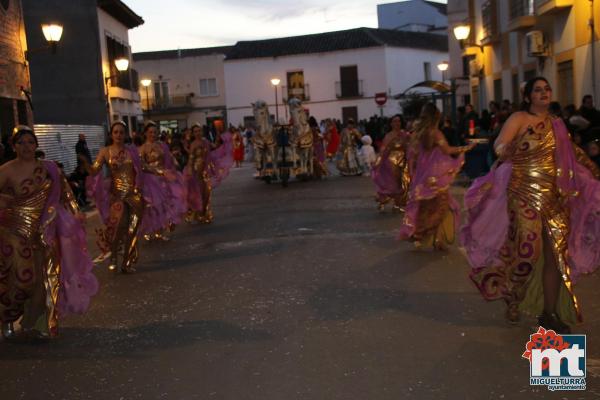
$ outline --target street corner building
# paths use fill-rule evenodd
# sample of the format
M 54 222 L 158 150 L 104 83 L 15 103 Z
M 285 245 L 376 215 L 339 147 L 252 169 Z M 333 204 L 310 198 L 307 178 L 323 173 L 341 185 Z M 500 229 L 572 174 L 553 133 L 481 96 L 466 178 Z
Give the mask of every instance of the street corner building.
M 47 158 L 63 163 L 66 174 L 76 167 L 75 145 L 79 134 L 85 134 L 93 157 L 104 144 L 108 127 L 112 121 L 121 120 L 126 122 L 129 133 L 137 130 L 142 117 L 138 87 L 137 72 L 131 68 L 131 62 L 119 70 L 115 60 L 131 60 L 128 31 L 143 24 L 144 20 L 120 0 L 80 0 L 76 1 L 50 0 L 23 0 L 22 4 L 25 35 L 29 49 L 28 62 L 31 75 L 31 92 L 34 128 Z M 40 24 L 55 23 L 63 27 L 63 33 L 59 41 L 50 49 L 41 31 Z
M 15 126 L 20 124 L 31 125 L 32 121 L 31 107 L 28 102 L 28 95 L 31 91 L 31 85 L 29 69 L 25 54 L 27 49 L 24 20 L 23 19 L 23 7 L 20 0 L 5 0 L 0 2 L 0 133 L 3 146 L 9 149 L 8 141 Z

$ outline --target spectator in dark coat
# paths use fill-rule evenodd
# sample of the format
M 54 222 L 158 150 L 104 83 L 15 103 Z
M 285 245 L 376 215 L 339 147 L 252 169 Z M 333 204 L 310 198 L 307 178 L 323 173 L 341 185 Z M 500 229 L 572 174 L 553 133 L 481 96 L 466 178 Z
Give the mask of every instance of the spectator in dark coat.
M 81 162 L 80 157 L 80 156 L 86 159 L 87 162 L 90 166 L 92 163 L 91 154 L 88 147 L 85 135 L 83 134 L 79 134 L 79 138 L 77 144 L 76 143 L 75 149 L 77 157 L 77 165 L 79 166 Z

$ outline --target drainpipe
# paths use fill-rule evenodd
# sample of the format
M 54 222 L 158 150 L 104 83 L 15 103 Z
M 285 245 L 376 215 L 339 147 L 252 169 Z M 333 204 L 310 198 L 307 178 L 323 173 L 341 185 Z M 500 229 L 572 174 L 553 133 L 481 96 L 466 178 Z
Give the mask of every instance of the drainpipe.
M 594 94 L 594 98 L 595 102 L 598 102 L 599 96 L 597 91 L 596 72 L 595 39 L 595 33 L 594 10 L 594 0 L 590 0 L 590 8 L 591 10 L 589 24 L 591 32 L 591 57 L 592 91 Z

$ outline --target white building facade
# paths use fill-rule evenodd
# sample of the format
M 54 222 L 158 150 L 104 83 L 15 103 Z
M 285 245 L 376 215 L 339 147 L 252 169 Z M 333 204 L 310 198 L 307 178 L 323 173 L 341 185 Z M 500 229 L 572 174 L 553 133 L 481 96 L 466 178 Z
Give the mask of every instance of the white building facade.
M 105 84 L 105 90 L 108 95 L 110 122 L 121 120 L 125 121 L 130 131 L 136 131 L 142 122 L 143 117 L 138 90 L 139 81 L 137 71 L 132 69 L 131 50 L 129 43 L 129 29 L 134 27 L 135 23 L 127 25 L 98 6 L 98 22 L 100 42 L 101 66 Z M 129 62 L 129 69 L 123 72 L 117 71 L 114 60 L 121 57 L 127 58 Z
M 238 42 L 228 54 L 224 65 L 226 105 L 229 124 L 242 125 L 253 120 L 251 103 L 261 99 L 268 103 L 272 113 L 282 123 L 288 120 L 286 101 L 293 96 L 301 98 L 306 109 L 317 119 L 334 118 L 345 121 L 349 118 L 366 119 L 374 115 L 391 115 L 401 112 L 400 104 L 391 97 L 403 92 L 417 83 L 430 80 L 441 80 L 441 72 L 435 67 L 447 58 L 447 39 L 441 35 L 418 32 L 401 32 L 389 30 L 366 28 L 357 28 L 352 30 L 249 42 Z M 382 108 L 376 104 L 375 99 L 377 93 L 385 93 L 389 99 Z M 279 78 L 281 82 L 277 87 L 277 108 L 275 102 L 275 88 L 271 82 L 271 78 Z
M 448 25 L 448 20 L 446 12 L 446 4 L 431 1 L 421 0 L 410 0 L 400 2 L 381 4 L 377 5 L 378 28 L 400 30 L 446 34 L 446 30 Z
M 134 53 L 133 58 L 140 80 L 148 79 L 152 81 L 148 87 L 139 86 L 140 98 L 145 117 L 153 120 L 159 124 L 162 130 L 172 132 L 181 131 L 195 123 L 209 126 L 213 125 L 218 129 L 224 128 L 226 116 L 224 61 L 225 54 L 231 47 L 205 48 Z

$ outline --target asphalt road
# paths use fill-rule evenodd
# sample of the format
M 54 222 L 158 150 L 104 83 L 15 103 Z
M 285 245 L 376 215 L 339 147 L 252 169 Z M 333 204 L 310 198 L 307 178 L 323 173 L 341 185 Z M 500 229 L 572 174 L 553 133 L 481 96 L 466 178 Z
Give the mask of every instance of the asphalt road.
M 292 182 L 288 188 L 253 180 L 250 167 L 235 170 L 214 194 L 214 223 L 210 225 L 179 226 L 168 243 L 143 244 L 136 275 L 109 273 L 104 264 L 95 270 L 102 286 L 87 315 L 66 317 L 61 323 L 60 337 L 48 344 L 22 344 L 0 343 L 0 399 L 228 399 L 286 400 L 293 399 L 575 399 L 600 398 L 600 302 L 598 298 L 599 274 L 584 278 L 576 288 L 586 321 L 574 330 L 588 335 L 587 392 L 549 392 L 544 387 L 529 387 L 529 363 L 520 357 L 536 322 L 527 317 L 516 327 L 504 322 L 502 303 L 485 303 L 467 278 L 468 266 L 456 246 L 447 253 L 415 251 L 410 244 L 394 240 L 402 216 L 391 212 L 377 213 L 369 177 L 334 177 L 315 182 Z M 90 233 L 99 222 L 95 214 L 88 221 Z M 92 254 L 97 254 L 90 235 Z M 453 189 L 460 196 L 462 188 Z

